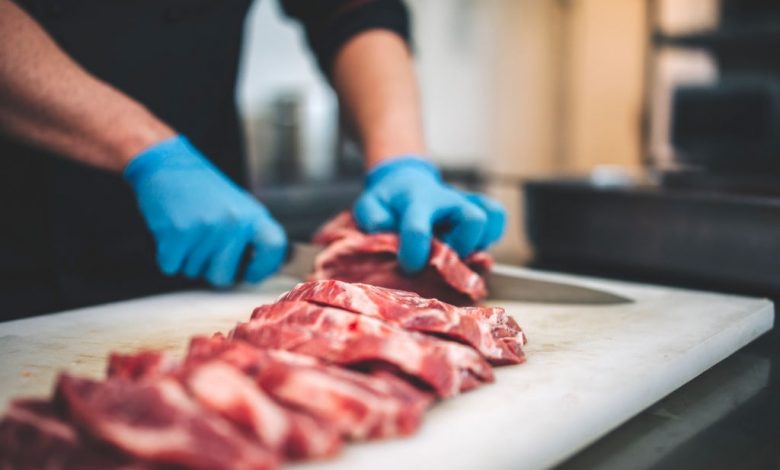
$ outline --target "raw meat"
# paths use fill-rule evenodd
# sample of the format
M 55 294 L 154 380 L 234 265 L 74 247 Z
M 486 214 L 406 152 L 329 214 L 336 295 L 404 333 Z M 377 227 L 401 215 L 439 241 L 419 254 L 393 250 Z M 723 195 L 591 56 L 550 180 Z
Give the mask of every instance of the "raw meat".
M 313 238 L 313 242 L 327 246 L 316 259 L 312 280 L 336 279 L 349 282 L 358 282 L 414 292 L 428 298 L 436 298 L 455 305 L 471 305 L 484 298 L 487 293 L 485 283 L 481 276 L 492 267 L 492 258 L 485 252 L 476 252 L 464 261 L 448 246 L 435 238 L 432 243 L 430 259 L 427 266 L 416 276 L 403 275 L 396 259 L 400 241 L 396 234 L 389 233 L 365 234 L 358 229 L 349 212 L 344 212 L 325 224 Z
M 131 380 L 137 380 L 158 377 L 162 375 L 172 373 L 178 371 L 178 364 L 171 358 L 158 350 L 141 350 L 131 354 L 110 353 L 108 361 L 107 373 L 108 377 L 120 377 Z
M 51 402 L 44 400 L 16 400 L 10 406 L 0 424 L 0 469 L 53 470 L 145 470 L 163 469 L 152 464 L 143 463 L 97 443 L 85 441 L 76 430 L 59 412 Z
M 465 343 L 480 351 L 493 365 L 522 363 L 524 359 L 522 348 L 526 341 L 523 333 L 518 324 L 499 307 L 457 307 L 435 299 L 426 299 L 414 293 L 357 283 L 350 283 L 334 280 L 303 282 L 280 297 L 281 301 L 301 300 L 338 308 L 381 319 L 405 329 L 438 335 Z
M 187 391 L 204 407 L 220 415 L 252 436 L 266 447 L 291 459 L 317 458 L 335 455 L 340 450 L 341 442 L 338 431 L 327 423 L 282 407 L 273 400 L 240 370 L 228 363 L 210 359 L 216 353 L 200 353 L 201 359 L 197 362 L 190 360 L 182 367 L 176 367 L 159 351 L 143 351 L 136 354 L 124 355 L 112 354 L 109 367 L 109 376 L 124 377 L 134 380 L 157 379 L 164 374 L 169 374 L 184 384 Z
M 432 396 L 417 389 L 394 375 L 379 371 L 371 376 L 327 364 L 313 357 L 280 350 L 258 349 L 242 341 L 229 341 L 218 335 L 211 338 L 200 337 L 193 339 L 187 361 L 197 363 L 203 360 L 217 359 L 233 365 L 254 378 L 260 386 L 276 399 L 290 407 L 312 415 L 335 426 L 344 436 L 354 440 L 381 438 L 410 434 L 418 428 L 424 412 L 432 401 Z
M 221 417 L 203 408 L 190 398 L 178 382 L 166 376 L 158 380 L 135 382 L 119 377 L 100 382 L 62 374 L 57 381 L 57 396 L 67 407 L 70 419 L 95 439 L 106 442 L 135 457 L 149 461 L 195 469 L 247 469 L 260 470 L 277 468 L 277 457 L 261 446 L 252 442 Z
M 464 345 L 404 330 L 377 319 L 347 311 L 302 301 L 281 301 L 274 304 L 258 307 L 253 314 L 253 320 L 238 325 L 231 333 L 232 338 L 244 340 L 258 347 L 283 349 L 317 357 L 336 364 L 355 366 L 377 363 L 397 369 L 405 374 L 430 386 L 439 397 L 449 397 L 478 386 L 483 382 L 492 382 L 493 374 L 490 365 L 473 349 Z
M 106 380 L 98 381 L 60 374 L 52 401 L 31 400 L 14 402 L 0 423 L 0 469 L 82 470 L 273 469 L 283 460 L 332 456 L 341 449 L 342 439 L 359 440 L 408 435 L 418 430 L 425 412 L 435 399 L 450 397 L 494 380 L 490 362 L 497 365 L 523 362 L 524 332 L 503 309 L 495 307 L 460 307 L 400 290 L 329 280 L 301 283 L 274 303 L 256 308 L 249 322 L 239 324 L 228 334 L 193 338 L 184 360 L 177 361 L 159 351 L 142 350 L 132 354 L 111 354 Z M 471 302 L 481 280 L 443 245 L 436 245 L 427 276 L 411 280 L 398 274 L 390 234 L 366 236 L 344 225 L 332 231 L 332 248 L 346 242 L 367 245 L 344 258 L 339 255 L 321 264 L 355 261 L 351 274 L 365 268 L 367 278 L 399 283 L 430 282 L 424 289 L 454 292 L 453 285 L 463 287 L 456 295 Z M 472 259 L 485 269 L 491 260 L 482 253 Z M 378 268 L 372 250 L 386 258 L 386 266 Z
M 203 405 L 242 427 L 251 431 L 264 444 L 273 450 L 281 452 L 290 458 L 295 459 L 322 457 L 335 455 L 340 450 L 341 442 L 338 432 L 330 424 L 284 408 L 271 399 L 255 382 L 241 371 L 229 364 L 215 360 L 196 366 L 186 377 L 187 386 Z

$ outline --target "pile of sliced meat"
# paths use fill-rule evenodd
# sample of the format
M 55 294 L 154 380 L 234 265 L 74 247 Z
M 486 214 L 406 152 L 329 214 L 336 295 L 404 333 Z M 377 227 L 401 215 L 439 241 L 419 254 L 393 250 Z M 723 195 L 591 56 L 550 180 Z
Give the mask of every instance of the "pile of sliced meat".
M 178 361 L 159 351 L 142 351 L 132 354 L 111 354 L 106 379 L 96 380 L 61 373 L 49 400 L 24 399 L 13 402 L 0 423 L 0 468 L 30 469 L 274 469 L 285 461 L 331 457 L 339 453 L 343 443 L 408 435 L 418 430 L 426 410 L 434 403 L 495 380 L 491 366 L 522 363 L 525 338 L 518 324 L 499 307 L 459 307 L 404 291 L 334 280 L 304 282 L 281 296 L 277 302 L 256 308 L 247 322 L 241 323 L 228 333 L 192 338 L 185 357 Z
M 369 234 L 361 232 L 347 210 L 326 223 L 315 235 L 313 241 L 326 247 L 316 259 L 314 272 L 309 279 L 318 280 L 335 279 L 350 282 L 358 282 L 418 293 L 425 298 L 436 298 L 455 305 L 472 305 L 485 298 L 487 291 L 482 275 L 492 268 L 492 257 L 486 252 L 476 252 L 464 260 L 460 259 L 455 251 L 437 239 L 432 241 L 430 258 L 426 267 L 418 274 L 412 277 L 403 274 L 397 261 L 399 238 L 394 232 Z

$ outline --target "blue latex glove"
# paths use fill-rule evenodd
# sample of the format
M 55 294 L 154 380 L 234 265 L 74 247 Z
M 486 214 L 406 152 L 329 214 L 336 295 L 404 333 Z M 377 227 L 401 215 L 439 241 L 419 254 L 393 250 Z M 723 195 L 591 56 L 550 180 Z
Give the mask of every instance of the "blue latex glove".
M 358 225 L 367 232 L 396 231 L 400 235 L 399 262 L 404 270 L 411 273 L 419 271 L 426 265 L 434 232 L 463 258 L 475 250 L 484 249 L 499 239 L 503 233 L 506 222 L 506 214 L 500 203 L 483 195 L 463 192 L 443 182 L 440 172 L 434 165 L 420 158 L 409 156 L 396 158 L 381 163 L 371 170 L 366 178 L 366 189 L 354 205 L 353 214 Z
M 158 143 L 135 157 L 124 170 L 124 177 L 134 189 L 140 209 L 157 243 L 157 260 L 161 271 L 167 275 L 181 274 L 191 278 L 204 278 L 216 286 L 224 287 L 234 283 L 244 251 L 252 247 L 253 255 L 247 266 L 244 278 L 249 282 L 257 282 L 277 270 L 285 256 L 287 240 L 283 229 L 260 203 L 224 175 L 181 135 Z

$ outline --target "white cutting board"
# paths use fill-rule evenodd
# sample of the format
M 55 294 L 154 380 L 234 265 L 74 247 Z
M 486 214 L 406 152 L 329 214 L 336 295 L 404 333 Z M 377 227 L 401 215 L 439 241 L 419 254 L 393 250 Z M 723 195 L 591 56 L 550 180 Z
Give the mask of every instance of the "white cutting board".
M 773 327 L 774 307 L 768 300 L 637 285 L 580 277 L 546 274 L 519 268 L 501 267 L 497 269 L 548 279 L 573 281 L 588 286 L 609 290 L 634 299 L 636 303 L 612 306 L 548 305 L 494 302 L 507 308 L 525 330 L 530 340 L 525 365 L 498 368 L 495 383 L 437 405 L 429 412 L 420 431 L 410 438 L 352 445 L 336 460 L 294 466 L 303 469 L 393 469 L 417 468 L 449 470 L 543 468 L 563 460 Z M 16 395 L 47 395 L 58 369 L 100 377 L 109 350 L 130 351 L 140 347 L 162 347 L 180 354 L 190 336 L 228 330 L 237 322 L 248 318 L 254 305 L 272 301 L 294 283 L 289 279 L 275 279 L 256 289 L 226 293 L 190 292 L 158 296 L 0 324 L 0 407 Z

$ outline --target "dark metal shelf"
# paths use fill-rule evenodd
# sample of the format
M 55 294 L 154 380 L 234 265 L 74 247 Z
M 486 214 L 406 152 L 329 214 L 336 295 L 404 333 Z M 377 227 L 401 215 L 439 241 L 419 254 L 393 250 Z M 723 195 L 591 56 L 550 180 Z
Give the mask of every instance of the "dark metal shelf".
M 780 296 L 780 197 L 760 196 L 644 186 L 609 188 L 597 188 L 585 182 L 548 181 L 527 183 L 524 188 L 528 233 L 534 249 L 536 266 L 599 275 L 732 292 L 769 296 Z
M 711 49 L 734 48 L 765 48 L 780 45 L 780 21 L 772 21 L 746 26 L 727 26 L 709 31 L 678 35 L 670 35 L 660 32 L 655 32 L 652 39 L 656 45 L 667 45 L 685 47 L 691 47 Z

